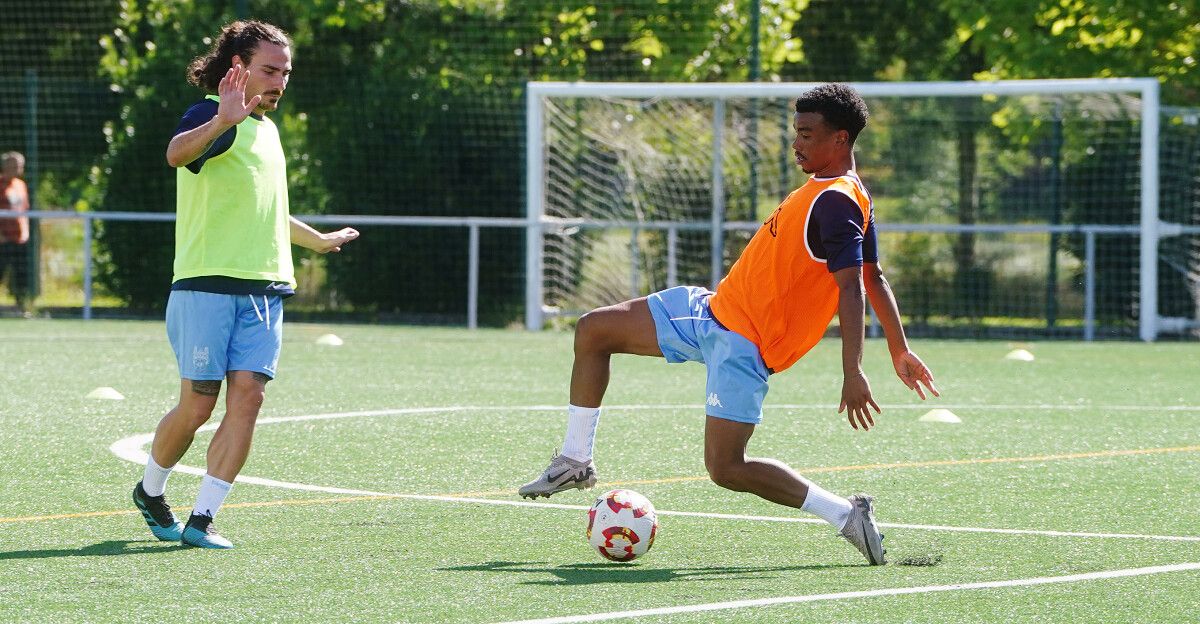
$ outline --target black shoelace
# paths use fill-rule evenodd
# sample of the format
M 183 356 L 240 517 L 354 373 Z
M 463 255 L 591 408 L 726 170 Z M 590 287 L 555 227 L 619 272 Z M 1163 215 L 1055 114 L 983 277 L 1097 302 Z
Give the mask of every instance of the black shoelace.
M 171 507 L 165 500 L 165 494 L 156 497 L 147 495 L 142 489 L 143 499 L 147 505 L 147 508 L 150 513 L 160 525 L 167 526 L 171 524 Z
M 216 530 L 212 522 L 213 518 L 203 515 L 193 515 L 189 521 L 189 525 L 210 535 L 215 534 Z

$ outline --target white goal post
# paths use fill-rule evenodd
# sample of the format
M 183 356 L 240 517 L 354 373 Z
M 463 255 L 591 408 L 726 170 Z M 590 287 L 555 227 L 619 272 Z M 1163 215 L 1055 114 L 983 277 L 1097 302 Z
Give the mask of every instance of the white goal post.
M 726 222 L 722 157 L 722 133 L 725 126 L 725 102 L 732 100 L 791 100 L 817 83 L 649 83 L 529 82 L 526 90 L 526 205 L 525 328 L 539 330 L 552 310 L 545 308 L 546 233 L 568 227 L 605 227 L 633 229 L 635 244 L 638 230 L 655 229 L 669 231 L 673 238 L 679 231 L 703 229 L 711 234 L 712 285 L 722 274 L 722 245 L 726 231 L 756 227 L 757 222 Z M 713 119 L 709 148 L 712 162 L 710 173 L 711 211 L 710 219 L 672 222 L 585 218 L 571 219 L 546 214 L 548 185 L 547 104 L 556 98 L 662 100 L 681 98 L 711 102 Z M 1114 78 L 1110 79 L 1014 80 L 987 82 L 879 82 L 850 84 L 866 98 L 975 98 L 1075 94 L 1130 94 L 1140 99 L 1140 151 L 1138 171 L 1140 222 L 1127 226 L 1139 239 L 1137 318 L 1139 339 L 1152 342 L 1159 335 L 1158 292 L 1158 258 L 1160 237 L 1171 234 L 1175 225 L 1159 221 L 1159 83 L 1151 78 Z M 942 232 L 985 232 L 988 225 L 942 225 Z M 891 224 L 892 228 L 920 230 L 921 223 Z M 1048 226 L 1039 232 L 1082 231 Z M 674 270 L 675 257 L 670 258 L 670 271 Z M 674 255 L 674 238 L 668 250 Z

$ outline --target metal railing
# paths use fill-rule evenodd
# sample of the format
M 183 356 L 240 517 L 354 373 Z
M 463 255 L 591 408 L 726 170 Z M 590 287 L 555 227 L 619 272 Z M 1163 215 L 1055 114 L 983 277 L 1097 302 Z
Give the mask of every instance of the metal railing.
M 678 232 L 683 231 L 710 231 L 714 225 L 707 221 L 688 222 L 562 219 L 544 218 L 533 224 L 523 218 L 395 216 L 378 215 L 295 215 L 306 223 L 344 226 L 463 227 L 468 229 L 467 327 L 478 328 L 480 245 L 480 228 L 507 228 L 527 231 L 532 225 L 545 234 L 574 229 L 622 229 L 631 231 L 631 241 L 636 241 L 639 231 L 654 230 L 666 232 L 666 277 L 668 286 L 678 285 Z M 947 224 L 884 223 L 878 225 L 880 232 L 930 233 L 943 234 L 979 233 L 1074 234 L 1084 237 L 1084 298 L 1083 339 L 1090 341 L 1096 338 L 1096 240 L 1098 236 L 1137 236 L 1142 228 L 1136 224 L 1122 225 L 976 224 L 969 225 Z M 82 261 L 83 302 L 82 313 L 83 319 L 92 319 L 93 309 L 94 221 L 122 221 L 167 222 L 175 220 L 175 213 L 33 211 L 26 214 L 32 219 L 54 219 L 81 220 L 83 226 Z M 754 232 L 762 225 L 757 222 L 735 221 L 721 224 L 721 231 Z M 1167 235 L 1200 234 L 1200 226 L 1164 226 Z M 637 273 L 637 255 L 631 257 L 631 272 Z
M 478 306 L 480 227 L 526 228 L 527 224 L 524 219 L 510 218 L 389 216 L 385 215 L 294 215 L 306 223 L 348 226 L 378 225 L 389 226 L 444 227 L 464 227 L 468 229 L 468 277 L 467 320 L 468 328 L 475 329 L 478 325 Z M 176 219 L 175 213 L 121 212 L 30 211 L 24 214 L 31 219 L 78 219 L 83 221 L 82 270 L 83 294 L 82 315 L 84 319 L 92 319 L 93 281 L 93 254 L 94 221 L 170 222 Z

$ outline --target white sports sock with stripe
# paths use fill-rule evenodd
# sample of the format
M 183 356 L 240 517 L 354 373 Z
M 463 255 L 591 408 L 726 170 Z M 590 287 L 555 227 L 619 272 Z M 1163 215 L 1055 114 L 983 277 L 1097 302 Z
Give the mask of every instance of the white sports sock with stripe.
M 593 457 L 595 433 L 597 428 L 601 410 L 599 407 L 591 408 L 568 405 L 568 424 L 561 454 L 571 459 L 582 462 L 590 461 Z
M 808 486 L 808 492 L 801 509 L 822 518 L 840 531 L 845 526 L 853 507 L 847 498 L 835 495 L 810 482 Z
M 207 474 L 203 478 L 195 506 L 192 512 L 193 514 L 206 515 L 213 519 L 233 485 Z
M 162 496 L 165 492 L 165 486 L 167 479 L 171 473 L 172 468 L 163 468 L 156 463 L 152 455 L 150 455 L 146 464 L 142 481 L 142 485 L 143 489 L 147 495 L 153 497 Z

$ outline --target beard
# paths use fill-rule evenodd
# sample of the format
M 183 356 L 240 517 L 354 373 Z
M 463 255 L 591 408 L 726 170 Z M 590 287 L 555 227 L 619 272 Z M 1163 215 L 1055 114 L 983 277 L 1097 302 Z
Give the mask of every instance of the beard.
M 258 107 L 264 110 L 271 111 L 277 109 L 279 100 L 283 95 L 280 93 L 263 93 Z

